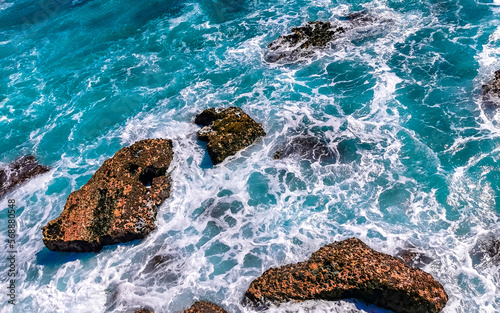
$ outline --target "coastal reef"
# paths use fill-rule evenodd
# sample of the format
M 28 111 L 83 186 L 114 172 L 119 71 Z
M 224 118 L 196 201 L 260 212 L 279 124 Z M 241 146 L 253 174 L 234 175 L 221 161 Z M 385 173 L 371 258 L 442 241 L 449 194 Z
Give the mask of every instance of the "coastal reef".
M 202 126 L 202 129 L 198 131 L 198 139 L 207 143 L 207 151 L 214 165 L 221 163 L 226 158 L 235 154 L 240 150 L 250 146 L 258 138 L 266 135 L 261 124 L 256 122 L 247 114 L 241 109 L 237 107 L 230 107 L 225 109 L 221 108 L 210 108 L 197 115 L 195 119 L 195 124 Z
M 0 198 L 13 189 L 19 185 L 30 179 L 35 176 L 48 172 L 50 169 L 49 167 L 40 165 L 37 161 L 34 156 L 24 156 L 9 164 L 6 168 L 0 170 Z
M 173 158 L 172 141 L 167 139 L 147 139 L 135 143 L 129 147 L 122 148 L 111 158 L 105 161 L 86 184 L 80 189 L 70 194 L 63 210 L 59 217 L 49 222 L 46 226 L 42 227 L 44 244 L 52 251 L 83 252 L 98 251 L 104 246 L 143 238 L 155 228 L 155 223 L 158 206 L 170 195 L 170 189 L 171 181 L 167 171 Z
M 351 238 L 346 240 L 326 245 L 312 255 L 308 261 L 267 270 L 264 274 L 252 282 L 245 295 L 244 302 L 257 307 L 272 303 L 277 304 L 290 301 L 300 301 L 317 299 L 326 300 L 336 300 L 354 298 L 399 313 L 431 313 L 440 312 L 448 302 L 448 297 L 442 285 L 429 274 L 406 265 L 399 259 L 373 250 L 357 238 Z

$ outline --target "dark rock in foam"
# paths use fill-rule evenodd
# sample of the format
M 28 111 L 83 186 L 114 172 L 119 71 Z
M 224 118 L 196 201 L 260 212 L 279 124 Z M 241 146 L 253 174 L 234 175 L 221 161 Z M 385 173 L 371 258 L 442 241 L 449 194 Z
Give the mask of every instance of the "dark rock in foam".
M 277 150 L 274 154 L 274 159 L 282 159 L 292 157 L 296 157 L 307 160 L 312 161 L 317 161 L 331 163 L 335 162 L 335 153 L 329 148 L 327 143 L 323 140 L 315 136 L 304 135 L 300 135 L 294 137 L 286 143 L 286 145 L 282 148 Z
M 204 301 L 201 301 L 194 303 L 190 308 L 182 312 L 185 313 L 227 313 L 227 311 L 216 305 L 212 303 Z
M 328 43 L 335 39 L 339 35 L 345 32 L 344 27 L 334 26 L 329 22 L 314 21 L 316 22 L 309 22 L 301 27 L 292 28 L 291 34 L 281 36 L 267 46 L 268 50 L 266 57 L 267 62 L 287 61 L 292 61 L 300 57 L 311 55 L 312 48 L 322 48 L 326 47 Z
M 207 150 L 213 164 L 221 163 L 224 159 L 235 154 L 240 150 L 252 144 L 258 138 L 266 135 L 261 124 L 256 122 L 247 114 L 237 107 L 231 107 L 226 109 L 212 108 L 208 109 L 196 116 L 195 123 L 204 127 L 198 133 L 198 139 L 207 142 Z
M 314 253 L 308 261 L 267 270 L 262 276 L 253 281 L 245 294 L 245 302 L 257 306 L 261 306 L 269 302 L 277 304 L 293 300 L 298 301 L 318 299 L 327 300 L 334 300 L 354 298 L 391 310 L 397 313 L 429 313 L 440 312 L 447 303 L 448 297 L 442 285 L 429 274 L 406 265 L 400 259 L 375 251 L 358 239 L 352 238 L 342 241 L 327 245 Z
M 42 227 L 44 244 L 51 250 L 56 251 L 81 252 L 98 251 L 105 245 L 120 243 L 143 238 L 155 228 L 157 208 L 169 195 L 171 182 L 167 171 L 173 158 L 172 141 L 167 139 L 147 139 L 135 143 L 129 147 L 122 148 L 110 159 L 106 160 L 87 183 L 80 189 L 70 194 L 63 211 L 59 217 L 49 222 L 46 226 Z
M 35 176 L 45 173 L 49 171 L 49 167 L 40 165 L 36 160 L 34 156 L 25 156 L 16 160 L 11 163 L 5 168 L 0 170 L 0 198 L 13 189 L 17 186 L 21 184 Z
M 498 70 L 493 74 L 495 75 L 493 79 L 488 82 L 488 83 L 482 86 L 483 96 L 484 96 L 485 104 L 488 107 L 492 107 L 496 108 L 500 106 L 500 70 Z

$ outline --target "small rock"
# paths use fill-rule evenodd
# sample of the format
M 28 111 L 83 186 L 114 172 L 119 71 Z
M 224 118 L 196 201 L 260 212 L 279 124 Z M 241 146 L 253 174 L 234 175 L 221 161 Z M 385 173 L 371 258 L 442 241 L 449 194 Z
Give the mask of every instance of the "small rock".
M 274 159 L 281 159 L 295 156 L 306 160 L 313 161 L 328 162 L 333 163 L 335 160 L 335 153 L 328 147 L 327 143 L 318 137 L 305 135 L 301 135 L 292 138 L 285 146 L 285 147 L 276 151 L 274 155 Z
M 185 313 L 227 313 L 227 311 L 212 303 L 204 301 L 201 301 L 194 303 L 190 308 L 182 312 Z
M 143 309 L 136 310 L 135 313 L 154 313 L 154 311 L 147 309 L 143 308 Z
M 198 133 L 198 139 L 207 142 L 207 151 L 214 165 L 220 163 L 226 158 L 235 154 L 240 150 L 250 145 L 259 137 L 266 135 L 260 123 L 256 123 L 253 119 L 239 108 L 235 107 L 231 107 L 226 109 L 212 108 L 205 110 L 195 118 L 195 123 L 203 127 Z
M 401 249 L 401 250 L 397 252 L 396 256 L 400 258 L 404 263 L 412 267 L 418 268 L 422 268 L 430 263 L 434 260 L 423 253 L 416 248 L 412 246 L 409 246 L 409 247 L 405 249 Z
M 40 165 L 36 160 L 34 156 L 24 156 L 14 161 L 5 168 L 0 170 L 0 198 L 17 186 L 35 176 L 48 172 L 50 169 L 49 167 Z
M 353 238 L 327 245 L 314 253 L 308 261 L 267 270 L 262 276 L 253 281 L 245 294 L 245 303 L 260 307 L 268 302 L 277 304 L 290 301 L 319 300 L 336 300 L 354 298 L 391 310 L 397 313 L 431 313 L 440 312 L 447 303 L 448 297 L 442 285 L 429 274 L 406 265 L 400 259 L 375 251 L 358 239 Z
M 476 244 L 470 252 L 470 254 L 474 264 L 481 264 L 479 263 L 496 265 L 500 264 L 500 241 L 493 235 L 489 235 L 484 237 L 477 240 Z
M 495 108 L 500 106 L 500 70 L 497 70 L 494 75 L 495 75 L 494 78 L 484 85 L 482 87 L 483 94 L 485 98 L 485 105 L 488 107 L 495 107 Z
M 49 222 L 46 226 L 42 227 L 44 244 L 52 251 L 83 252 L 98 251 L 104 246 L 143 238 L 155 228 L 156 215 L 158 206 L 169 196 L 171 182 L 167 171 L 173 158 L 172 141 L 167 139 L 147 139 L 135 143 L 129 147 L 122 148 L 110 159 L 106 160 L 87 183 L 80 189 L 70 194 L 63 211 L 59 217 Z
M 330 22 L 325 22 L 318 21 L 314 22 L 309 22 L 301 27 L 292 28 L 292 33 L 287 35 L 281 36 L 267 46 L 268 52 L 265 59 L 269 62 L 286 61 L 292 61 L 302 56 L 306 56 L 311 54 L 310 48 L 324 48 L 329 43 L 345 31 L 343 27 L 332 26 Z

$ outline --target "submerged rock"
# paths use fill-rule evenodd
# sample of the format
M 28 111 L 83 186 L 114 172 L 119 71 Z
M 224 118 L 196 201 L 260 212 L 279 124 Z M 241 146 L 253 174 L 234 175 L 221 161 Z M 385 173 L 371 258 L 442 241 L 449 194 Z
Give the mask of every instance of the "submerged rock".
M 262 276 L 253 281 L 245 295 L 245 302 L 256 306 L 264 305 L 268 302 L 277 304 L 294 300 L 298 301 L 318 299 L 325 300 L 334 300 L 354 298 L 391 310 L 397 313 L 429 313 L 440 312 L 447 303 L 448 297 L 442 285 L 429 274 L 406 265 L 400 259 L 375 251 L 358 239 L 352 238 L 342 241 L 327 245 L 314 253 L 308 261 L 267 270 Z
M 474 264 L 476 265 L 481 263 L 491 265 L 500 265 L 500 240 L 493 235 L 489 235 L 482 238 L 478 239 L 475 245 L 470 252 L 470 255 Z
M 286 61 L 290 61 L 302 56 L 306 56 L 311 54 L 311 48 L 322 48 L 327 46 L 327 44 L 346 31 L 343 27 L 335 26 L 328 22 L 315 21 L 317 22 L 309 22 L 301 27 L 292 28 L 291 34 L 281 36 L 267 46 L 268 52 L 265 59 L 269 62 L 276 62 L 281 60 Z
M 40 165 L 36 160 L 34 156 L 24 156 L 9 164 L 6 168 L 0 170 L 0 198 L 13 189 L 17 186 L 30 179 L 35 176 L 48 172 L 50 169 L 49 167 Z
M 200 301 L 195 303 L 191 306 L 191 307 L 183 312 L 184 313 L 227 313 L 227 311 L 212 303 L 204 301 Z
M 226 158 L 237 153 L 240 150 L 250 145 L 259 137 L 266 135 L 260 123 L 256 123 L 253 119 L 239 108 L 235 107 L 231 107 L 226 109 L 212 108 L 205 110 L 195 117 L 195 123 L 203 127 L 198 133 L 198 139 L 207 142 L 207 151 L 214 165 L 220 163 Z
M 329 148 L 327 143 L 323 140 L 314 136 L 303 135 L 294 137 L 282 148 L 277 150 L 274 155 L 274 159 L 282 159 L 292 157 L 296 157 L 307 160 L 312 161 L 316 161 L 333 163 L 335 160 L 335 153 Z
M 82 252 L 97 251 L 104 246 L 143 238 L 155 228 L 157 208 L 170 194 L 170 176 L 166 173 L 173 158 L 172 141 L 167 139 L 147 139 L 135 143 L 129 147 L 122 148 L 111 158 L 105 161 L 88 182 L 80 189 L 70 194 L 63 211 L 59 217 L 49 222 L 46 226 L 42 227 L 44 244 L 52 251 Z
M 400 258 L 404 263 L 410 266 L 417 268 L 422 268 L 426 265 L 430 264 L 433 260 L 433 259 L 427 256 L 424 252 L 420 251 L 415 247 L 411 246 L 408 246 L 408 247 L 397 252 L 396 256 Z

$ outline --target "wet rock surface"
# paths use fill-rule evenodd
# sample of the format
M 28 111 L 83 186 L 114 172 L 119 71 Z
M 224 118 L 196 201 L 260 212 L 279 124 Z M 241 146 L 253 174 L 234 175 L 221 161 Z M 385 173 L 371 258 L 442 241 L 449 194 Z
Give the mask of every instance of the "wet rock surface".
M 325 141 L 315 136 L 303 135 L 293 137 L 293 138 L 287 142 L 285 146 L 277 150 L 274 154 L 274 159 L 281 159 L 295 157 L 311 161 L 316 161 L 330 163 L 335 163 L 335 153 L 330 149 Z
M 111 158 L 105 161 L 88 182 L 80 189 L 70 194 L 63 211 L 58 217 L 42 227 L 44 244 L 52 251 L 83 252 L 98 251 L 104 246 L 143 238 L 155 228 L 157 208 L 170 194 L 170 176 L 166 174 L 173 157 L 172 142 L 167 139 L 147 139 L 135 143 L 129 147 L 122 148 Z
M 475 265 L 483 263 L 489 265 L 500 265 L 500 239 L 499 239 L 492 235 L 489 235 L 479 239 L 471 250 L 470 253 L 472 260 Z
M 291 34 L 281 36 L 267 46 L 268 52 L 266 55 L 266 61 L 270 62 L 285 61 L 292 61 L 298 57 L 310 55 L 312 53 L 307 49 L 314 48 L 321 48 L 326 47 L 328 43 L 335 39 L 336 37 L 345 32 L 344 28 L 339 26 L 335 26 L 328 22 L 314 21 L 316 22 L 309 22 L 301 27 L 292 28 Z
M 226 158 L 235 154 L 240 150 L 254 143 L 257 138 L 266 135 L 260 123 L 255 122 L 250 116 L 237 107 L 231 107 L 226 109 L 218 108 L 210 108 L 197 115 L 195 119 L 196 124 L 203 127 L 198 133 L 198 140 L 207 142 L 207 151 L 214 165 L 220 163 Z
M 496 108 L 500 106 L 500 70 L 497 70 L 494 74 L 494 78 L 488 82 L 488 83 L 482 86 L 482 90 L 485 102 L 486 107 L 492 107 Z
M 136 310 L 135 313 L 154 313 L 154 311 L 147 309 L 138 309 L 140 310 Z
M 184 311 L 183 313 L 227 313 L 227 311 L 216 305 L 212 303 L 204 301 L 200 301 L 195 303 L 189 309 Z
M 391 310 L 397 313 L 427 313 L 440 312 L 447 303 L 448 297 L 442 285 L 429 274 L 406 265 L 400 259 L 375 251 L 358 239 L 352 238 L 342 241 L 327 245 L 314 253 L 308 261 L 267 270 L 262 276 L 253 281 L 245 294 L 245 303 L 255 306 L 263 306 L 269 302 L 277 304 L 290 301 L 298 301 L 318 299 L 325 300 L 334 300 L 354 298 Z
M 412 246 L 408 246 L 407 248 L 399 250 L 396 255 L 398 257 L 406 264 L 412 267 L 418 268 L 422 268 L 427 265 L 431 263 L 433 259 L 425 254 L 424 252 Z
M 6 168 L 0 170 L 0 199 L 7 193 L 12 190 L 19 185 L 25 182 L 35 176 L 48 172 L 50 169 L 49 167 L 40 165 L 37 161 L 34 156 L 24 156 L 9 164 Z

